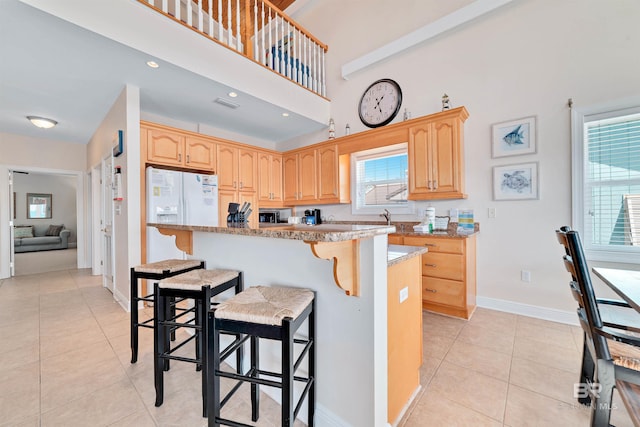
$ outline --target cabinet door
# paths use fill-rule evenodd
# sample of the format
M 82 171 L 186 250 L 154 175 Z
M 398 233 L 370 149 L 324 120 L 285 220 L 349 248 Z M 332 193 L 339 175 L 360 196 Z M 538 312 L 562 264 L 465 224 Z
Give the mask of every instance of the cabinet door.
M 334 199 L 339 202 L 339 180 L 338 157 L 337 145 L 331 145 L 317 149 L 318 170 L 317 175 L 317 196 L 319 200 L 329 200 Z
M 226 219 L 228 215 L 228 207 L 231 202 L 235 203 L 239 203 L 238 196 L 238 192 L 234 191 L 220 190 L 218 194 L 219 198 L 219 226 L 226 226 Z
M 283 169 L 282 156 L 278 155 L 273 155 L 271 159 L 271 191 L 272 195 L 271 200 L 277 202 L 283 202 Z
M 258 219 L 259 217 L 258 211 L 259 207 L 258 197 L 256 192 L 238 191 L 238 198 L 241 208 L 245 201 L 246 202 L 251 203 L 252 212 L 248 218 L 247 222 L 250 228 L 257 228 L 259 223 Z
M 218 144 L 217 150 L 218 170 L 218 186 L 219 190 L 231 190 L 229 191 L 237 190 L 238 186 L 238 149 L 229 145 Z
M 429 124 L 422 124 L 409 128 L 408 161 L 409 177 L 408 175 L 409 189 L 409 194 L 408 198 L 412 199 L 414 195 L 428 194 L 431 190 L 431 184 L 430 167 L 429 142 L 431 130 Z
M 186 138 L 185 161 L 185 166 L 186 166 L 196 169 L 207 170 L 215 173 L 216 165 L 215 159 L 216 147 L 213 142 L 203 139 L 190 136 Z
M 149 129 L 147 133 L 147 161 L 151 163 L 179 166 L 184 165 L 183 152 L 185 141 L 184 137 L 179 134 L 157 129 Z
M 284 201 L 288 203 L 295 203 L 298 199 L 298 154 L 289 154 L 283 156 L 283 163 Z
M 460 185 L 461 179 L 459 165 L 461 161 L 459 150 L 457 131 L 454 118 L 448 120 L 440 121 L 433 124 L 432 141 L 431 148 L 432 188 L 435 193 L 446 193 L 461 192 Z
M 238 149 L 238 189 L 242 191 L 257 191 L 257 152 L 255 151 L 243 149 Z
M 298 154 L 299 158 L 298 165 L 299 169 L 299 196 L 298 200 L 302 201 L 307 200 L 316 200 L 316 175 L 317 177 L 316 168 L 316 149 L 301 152 Z
M 267 202 L 271 201 L 272 175 L 272 155 L 265 153 L 260 153 L 258 156 L 258 197 L 259 201 L 263 202 Z

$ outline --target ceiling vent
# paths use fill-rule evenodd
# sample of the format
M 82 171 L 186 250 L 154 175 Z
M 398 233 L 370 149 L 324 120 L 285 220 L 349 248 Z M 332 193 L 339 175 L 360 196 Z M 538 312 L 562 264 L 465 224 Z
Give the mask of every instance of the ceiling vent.
M 218 97 L 218 98 L 214 100 L 214 102 L 232 109 L 237 109 L 240 105 L 233 102 L 227 99 L 222 98 Z

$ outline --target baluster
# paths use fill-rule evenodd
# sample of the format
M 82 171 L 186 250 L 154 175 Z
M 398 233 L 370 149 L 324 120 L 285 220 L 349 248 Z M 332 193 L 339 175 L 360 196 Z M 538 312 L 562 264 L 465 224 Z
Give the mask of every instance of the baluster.
M 293 81 L 297 82 L 298 78 L 299 62 L 297 55 L 296 48 L 297 39 L 296 28 L 294 27 L 292 32 L 290 32 L 291 48 L 292 73 L 291 77 Z
M 175 0 L 174 4 L 175 6 L 175 17 L 177 20 L 181 20 L 181 9 L 180 0 Z
M 218 0 L 217 20 L 218 30 L 218 39 L 222 42 L 224 42 L 224 36 L 223 32 L 224 28 L 223 26 L 222 7 L 222 0 Z
M 276 60 L 277 64 L 276 72 L 281 73 L 281 65 L 282 55 L 280 43 L 279 38 L 279 22 L 277 12 L 274 11 L 275 31 L 275 51 L 276 49 L 274 60 Z
M 268 8 L 268 25 L 269 33 L 268 31 L 269 38 L 268 36 L 269 42 L 269 51 L 271 55 L 271 60 L 269 61 L 269 65 L 272 70 L 275 70 L 276 65 L 275 56 L 276 52 L 272 41 L 272 31 L 271 27 L 272 23 L 271 16 L 271 10 L 272 9 Z
M 168 0 L 162 0 L 162 11 L 167 14 L 169 13 L 168 8 Z M 152 4 L 153 4 L 153 0 L 149 0 L 149 3 Z
M 318 47 L 317 43 L 314 42 L 313 48 L 314 56 L 314 66 L 315 70 L 314 87 L 314 92 L 318 93 L 319 91 L 319 86 L 318 88 L 320 75 L 319 66 L 319 56 L 318 51 L 319 47 Z
M 261 2 L 261 24 L 260 28 L 262 45 L 261 47 L 262 55 L 262 64 L 267 64 L 267 50 L 266 52 L 267 47 L 265 45 L 265 32 L 266 30 L 265 21 L 264 2 Z
M 187 1 L 186 8 L 186 21 L 187 25 L 192 26 L 192 14 L 193 12 L 192 7 L 192 3 L 191 1 Z
M 284 21 L 281 16 L 279 16 L 281 23 L 280 41 L 281 45 L 281 65 L 280 72 L 281 74 L 286 76 L 286 62 L 287 58 L 285 56 L 285 44 L 284 35 L 285 37 L 284 28 Z
M 198 28 L 200 32 L 204 32 L 203 26 L 204 24 L 204 16 L 202 6 L 202 0 L 199 0 L 198 3 Z
M 227 14 L 228 12 L 227 21 L 227 45 L 230 46 L 232 45 L 232 5 L 231 0 L 227 0 Z
M 237 51 L 242 52 L 242 46 L 240 26 L 240 0 L 236 0 L 236 47 Z
M 254 16 L 253 20 L 254 26 L 254 60 L 258 62 L 259 62 L 260 57 L 260 53 L 258 49 L 258 11 L 257 0 L 254 4 Z
M 294 62 L 292 44 L 293 43 L 292 36 L 290 28 L 290 23 L 291 22 L 287 21 L 287 41 L 288 39 L 287 48 L 287 77 L 292 78 L 292 71 L 294 66 Z
M 321 95 L 326 97 L 326 76 L 325 55 L 325 51 L 323 47 L 321 51 L 322 65 L 322 91 Z
M 297 56 L 298 64 L 296 78 L 296 82 L 300 83 L 302 78 L 302 74 L 304 69 L 304 63 L 302 59 L 300 47 L 301 43 L 300 42 L 300 31 L 296 28 L 294 31 L 296 35 L 295 42 L 296 58 Z
M 209 36 L 214 39 L 213 20 L 213 10 L 212 8 L 213 0 L 209 0 L 208 3 L 208 20 L 209 18 L 208 24 L 208 28 Z

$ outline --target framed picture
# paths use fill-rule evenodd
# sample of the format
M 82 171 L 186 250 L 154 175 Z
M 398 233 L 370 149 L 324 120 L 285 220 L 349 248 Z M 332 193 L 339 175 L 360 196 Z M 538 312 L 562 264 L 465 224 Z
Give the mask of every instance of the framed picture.
M 52 218 L 52 194 L 27 193 L 27 219 L 43 219 Z
M 536 153 L 536 117 L 528 117 L 520 119 L 496 124 L 492 125 L 492 157 L 495 158 L 501 157 Z
M 511 165 L 497 166 L 493 167 L 493 199 L 497 201 L 504 200 L 517 200 L 538 199 L 538 162 L 527 163 Z

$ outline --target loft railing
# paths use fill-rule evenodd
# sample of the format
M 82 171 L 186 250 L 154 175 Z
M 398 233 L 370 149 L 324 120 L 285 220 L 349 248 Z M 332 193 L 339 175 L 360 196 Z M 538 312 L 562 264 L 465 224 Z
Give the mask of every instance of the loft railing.
M 138 0 L 138 1 L 191 28 L 205 36 L 236 51 L 281 75 L 321 96 L 326 97 L 325 55 L 328 48 L 307 31 L 267 0 Z

